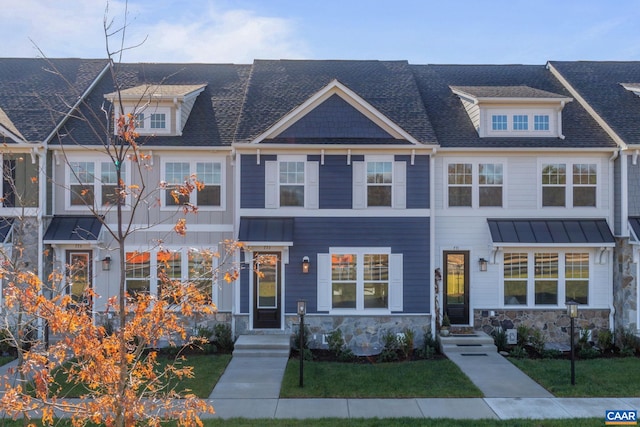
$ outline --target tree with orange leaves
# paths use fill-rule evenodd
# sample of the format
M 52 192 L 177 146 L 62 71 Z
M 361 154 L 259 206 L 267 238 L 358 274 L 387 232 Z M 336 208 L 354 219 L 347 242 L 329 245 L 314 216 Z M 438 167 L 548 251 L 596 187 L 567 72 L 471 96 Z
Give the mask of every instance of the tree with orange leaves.
M 185 318 L 212 314 L 217 309 L 197 281 L 178 281 L 166 274 L 157 275 L 162 294 L 127 293 L 126 263 L 137 254 L 126 251 L 127 241 L 135 231 L 134 220 L 137 211 L 153 206 L 159 192 L 168 192 L 178 206 L 173 232 L 182 235 L 187 234 L 187 216 L 197 213 L 197 206 L 188 201 L 188 195 L 204 188 L 197 176 L 192 175 L 179 184 L 149 185 L 146 181 L 147 171 L 151 166 L 151 157 L 138 142 L 136 115 L 125 111 L 119 83 L 117 60 L 127 48 L 109 49 L 109 41 L 113 36 L 123 37 L 127 24 L 115 30 L 106 18 L 104 27 L 111 79 L 116 87 L 114 102 L 100 111 L 92 110 L 88 104 L 82 104 L 73 110 L 73 115 L 92 126 L 92 134 L 99 143 L 92 144 L 92 150 L 108 158 L 115 170 L 115 182 L 109 214 L 113 222 L 106 220 L 104 210 L 94 203 L 93 194 L 85 188 L 70 189 L 100 223 L 112 241 L 111 248 L 120 267 L 116 294 L 108 298 L 103 313 L 114 318 L 113 330 L 95 322 L 88 308 L 99 297 L 91 287 L 83 289 L 80 298 L 62 290 L 70 274 L 87 266 L 66 265 L 65 271 L 53 271 L 44 281 L 31 271 L 14 263 L 6 263 L 0 267 L 0 274 L 4 282 L 4 304 L 9 311 L 19 314 L 25 320 L 18 322 L 17 333 L 6 337 L 19 352 L 18 381 L 7 379 L 3 385 L 5 393 L 0 397 L 0 410 L 11 417 L 40 417 L 44 423 L 53 423 L 54 415 L 61 413 L 70 416 L 74 426 L 82 426 L 90 422 L 117 427 L 131 426 L 139 424 L 155 426 L 170 418 L 185 426 L 202 425 L 199 414 L 213 412 L 213 408 L 206 402 L 188 394 L 180 394 L 169 386 L 169 379 L 193 376 L 192 368 L 174 362 L 160 368 L 155 350 L 162 340 L 177 345 L 190 345 L 199 341 L 187 329 Z M 240 244 L 227 240 L 221 250 L 206 254 L 210 258 L 218 258 L 217 267 L 210 274 L 230 283 L 238 278 L 237 269 L 231 261 Z M 69 399 L 59 395 L 54 372 L 63 369 L 67 381 L 84 386 L 83 399 Z M 27 343 L 24 325 L 44 326 L 51 337 L 50 341 L 30 335 Z M 126 161 L 134 178 L 129 183 L 122 171 Z M 78 170 L 70 168 L 73 178 L 82 183 Z M 70 164 L 64 146 L 60 144 L 65 163 Z

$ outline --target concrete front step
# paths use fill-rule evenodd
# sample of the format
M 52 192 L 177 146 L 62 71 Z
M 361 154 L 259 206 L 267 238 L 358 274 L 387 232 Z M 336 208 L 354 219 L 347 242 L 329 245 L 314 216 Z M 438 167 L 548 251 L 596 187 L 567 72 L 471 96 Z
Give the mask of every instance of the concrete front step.
M 468 334 L 450 335 L 445 337 L 439 336 L 441 352 L 445 354 L 450 353 L 493 353 L 497 352 L 497 347 L 495 346 L 493 338 L 481 331 L 477 331 L 472 334 Z
M 288 357 L 290 350 L 290 336 L 285 334 L 278 335 L 242 335 L 235 341 L 233 356 L 242 357 Z

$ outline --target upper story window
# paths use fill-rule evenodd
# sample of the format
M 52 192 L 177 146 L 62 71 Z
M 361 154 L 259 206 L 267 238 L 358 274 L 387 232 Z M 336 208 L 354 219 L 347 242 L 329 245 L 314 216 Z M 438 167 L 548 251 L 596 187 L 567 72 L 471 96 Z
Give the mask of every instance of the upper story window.
M 265 208 L 296 208 L 317 209 L 319 204 L 319 163 L 315 161 L 307 161 L 307 156 L 281 155 L 275 160 L 265 161 Z
M 542 207 L 596 207 L 597 189 L 597 165 L 590 163 L 577 163 L 568 165 L 565 163 L 547 163 L 542 165 L 542 173 L 541 177 L 542 189 Z M 567 168 L 573 172 L 571 174 L 567 173 Z
M 537 131 L 549 131 L 550 129 L 549 115 L 547 114 L 545 115 L 534 115 L 534 130 Z
M 92 206 L 99 207 L 104 207 L 113 206 L 118 203 L 124 204 L 126 200 L 122 195 L 119 182 L 118 184 L 116 165 L 110 161 L 96 161 L 79 158 L 77 160 L 71 159 L 67 166 L 67 207 L 71 208 Z M 123 180 L 123 184 L 129 181 L 127 173 L 127 166 L 124 162 L 121 166 L 121 177 Z
M 374 162 L 367 162 L 367 206 L 392 206 L 393 175 L 392 170 L 392 161 L 384 162 L 376 161 Z
M 518 131 L 524 131 L 528 130 L 528 116 L 526 115 L 513 115 L 513 130 Z
M 5 207 L 37 207 L 39 190 L 38 181 L 38 164 L 33 162 L 30 155 L 23 153 L 6 153 L 1 155 L 2 167 L 1 193 L 0 206 Z
M 177 206 L 187 203 L 191 203 L 202 209 L 223 207 L 223 185 L 224 165 L 223 160 L 212 160 L 208 161 L 181 160 L 169 161 L 163 161 L 163 169 L 164 179 L 167 188 L 163 200 L 165 206 Z M 204 186 L 200 189 L 194 188 L 193 192 L 187 194 L 182 193 L 176 189 L 189 181 L 193 182 L 195 180 L 199 182 Z
M 154 114 L 150 114 L 150 128 L 153 129 L 165 129 L 166 127 L 166 114 L 164 113 L 152 113 Z
M 477 163 L 451 163 L 447 165 L 448 201 L 448 207 L 501 207 L 503 204 L 503 188 L 504 182 L 503 163 Z
M 279 163 L 279 188 L 280 206 L 291 206 L 304 207 L 305 162 L 301 161 L 283 161 Z
M 508 129 L 507 124 L 507 115 L 492 115 L 492 130 L 497 131 L 505 131 Z

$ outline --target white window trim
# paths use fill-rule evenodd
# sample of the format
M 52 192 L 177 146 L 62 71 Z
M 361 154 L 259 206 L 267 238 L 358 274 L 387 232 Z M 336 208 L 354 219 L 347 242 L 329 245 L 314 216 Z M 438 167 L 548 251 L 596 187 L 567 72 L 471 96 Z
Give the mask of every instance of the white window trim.
M 393 312 L 403 312 L 403 254 L 393 254 L 390 247 L 330 247 L 328 253 L 318 254 L 318 283 L 317 287 L 318 295 L 317 311 L 327 311 L 331 314 L 342 315 L 387 315 Z M 358 274 L 356 297 L 356 308 L 332 308 L 331 254 L 356 254 L 358 258 L 357 266 Z M 365 254 L 381 254 L 389 256 L 388 309 L 364 309 L 364 299 L 363 260 Z
M 481 108 L 481 116 L 485 116 L 481 122 L 481 137 L 557 137 L 561 135 L 560 125 L 557 115 L 557 109 L 553 108 L 528 108 L 524 107 L 510 108 Z M 493 130 L 492 123 L 492 117 L 498 115 L 507 115 L 507 130 Z M 541 115 L 548 116 L 549 120 L 549 130 L 535 130 L 534 118 Z M 527 122 L 528 130 L 514 130 L 514 116 L 524 115 L 528 117 Z
M 176 132 L 171 130 L 174 129 L 174 121 L 173 114 L 174 109 L 168 106 L 145 105 L 136 108 L 131 105 L 124 105 L 124 114 L 144 114 L 144 127 L 136 128 L 136 132 L 140 135 L 176 135 Z M 165 128 L 156 128 L 152 129 L 150 124 L 151 114 L 165 114 Z M 114 135 L 117 134 L 117 127 L 114 126 Z
M 503 209 L 507 208 L 507 190 L 508 192 L 507 184 L 508 180 L 507 173 L 507 158 L 466 158 L 450 158 L 445 161 L 443 165 L 443 192 L 444 208 L 457 210 L 462 209 Z M 472 182 L 471 187 L 472 197 L 471 206 L 449 206 L 449 192 L 448 173 L 449 165 L 454 164 L 472 164 Z M 501 206 L 480 206 L 480 199 L 479 164 L 498 164 L 502 165 L 502 175 L 503 181 L 502 186 L 502 202 Z M 498 187 L 493 185 L 490 187 Z
M 65 199 L 65 209 L 72 211 L 88 211 L 91 207 L 87 205 L 71 205 L 71 193 L 72 179 L 73 175 L 71 169 L 71 163 L 80 162 L 94 163 L 94 203 L 93 208 L 99 210 L 105 210 L 115 208 L 115 205 L 102 205 L 102 192 L 101 171 L 102 163 L 110 163 L 113 161 L 107 157 L 98 159 L 94 156 L 82 155 L 70 155 L 64 164 L 65 182 L 65 189 L 64 193 Z M 130 162 L 126 162 L 124 177 L 125 185 L 131 185 L 131 167 Z M 130 195 L 128 195 L 122 207 L 123 210 L 130 210 Z
M 366 155 L 364 161 L 356 161 L 352 162 L 353 187 L 352 200 L 352 209 L 378 209 L 382 210 L 397 209 L 406 209 L 406 188 L 407 184 L 406 161 L 396 161 L 394 155 Z M 367 164 L 371 162 L 384 162 L 391 163 L 392 167 L 391 200 L 391 206 L 368 206 L 368 199 Z
M 157 249 L 147 250 L 139 248 L 132 248 L 126 247 L 125 253 L 135 252 L 142 253 L 146 252 L 150 253 L 150 274 L 148 278 L 149 282 L 149 291 L 152 296 L 158 297 L 159 288 L 158 287 L 158 277 L 157 272 L 158 268 L 157 255 L 159 251 Z M 190 249 L 179 247 L 164 247 L 163 250 L 171 252 L 179 252 L 181 263 L 181 281 L 186 283 L 189 279 L 189 260 L 188 256 Z M 216 273 L 219 266 L 219 259 L 213 255 L 212 260 L 212 301 L 217 307 L 219 299 L 219 279 Z M 210 250 L 213 254 L 218 250 L 214 248 L 205 248 L 202 250 Z
M 220 163 L 221 167 L 220 200 L 220 206 L 200 206 L 197 202 L 197 196 L 198 190 L 194 189 L 190 197 L 190 201 L 196 205 L 199 211 L 221 211 L 225 210 L 226 200 L 226 158 L 218 156 L 204 156 L 203 153 L 195 153 L 191 156 L 169 155 L 169 154 L 162 156 L 161 163 L 161 179 L 166 182 L 166 163 L 189 163 L 189 172 L 190 176 L 196 173 L 196 163 Z M 168 190 L 161 190 L 161 211 L 174 211 L 181 206 L 178 205 L 166 205 L 166 194 Z
M 295 212 L 304 209 L 319 209 L 319 162 L 315 161 L 308 161 L 307 155 L 279 155 L 276 161 L 265 161 L 265 208 L 272 209 L 279 209 Z M 300 162 L 304 164 L 304 206 L 281 206 L 280 201 L 280 162 Z
M 589 304 L 579 306 L 587 308 L 593 305 L 594 252 L 592 248 L 555 248 L 551 247 L 539 248 L 509 247 L 505 247 L 502 251 L 500 264 L 499 291 L 499 307 L 506 309 L 518 310 L 521 309 L 532 309 L 565 308 L 566 290 L 565 266 L 567 253 L 587 253 L 589 258 L 589 271 L 588 298 Z M 527 253 L 527 304 L 508 305 L 504 303 L 504 253 Z M 558 304 L 535 305 L 535 253 L 551 253 L 558 254 Z
M 603 176 L 601 170 L 601 163 L 599 159 L 589 158 L 574 158 L 570 161 L 565 158 L 543 158 L 538 160 L 537 180 L 538 204 L 539 208 L 547 210 L 550 209 L 595 209 L 601 207 L 600 199 Z M 543 194 L 542 173 L 544 166 L 549 164 L 564 164 L 566 171 L 565 196 L 565 206 L 560 207 L 554 206 L 543 206 Z M 574 188 L 573 179 L 573 164 L 592 164 L 596 166 L 595 206 L 573 206 L 573 192 Z

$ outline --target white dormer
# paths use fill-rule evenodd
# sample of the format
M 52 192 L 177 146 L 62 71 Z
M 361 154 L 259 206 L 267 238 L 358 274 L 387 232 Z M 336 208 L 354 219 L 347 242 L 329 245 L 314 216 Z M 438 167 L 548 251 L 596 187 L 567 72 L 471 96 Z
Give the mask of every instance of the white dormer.
M 136 118 L 136 131 L 141 135 L 176 136 L 181 135 L 190 113 L 197 97 L 205 88 L 206 84 L 198 85 L 141 85 L 121 91 L 119 95 L 122 102 L 125 114 L 134 114 Z M 118 92 L 113 92 L 103 96 L 112 103 L 117 102 Z
M 551 137 L 564 138 L 562 131 L 562 110 L 566 103 L 574 101 L 569 97 L 525 86 L 450 86 L 452 92 L 459 97 L 480 137 L 508 137 L 512 138 L 527 137 Z

